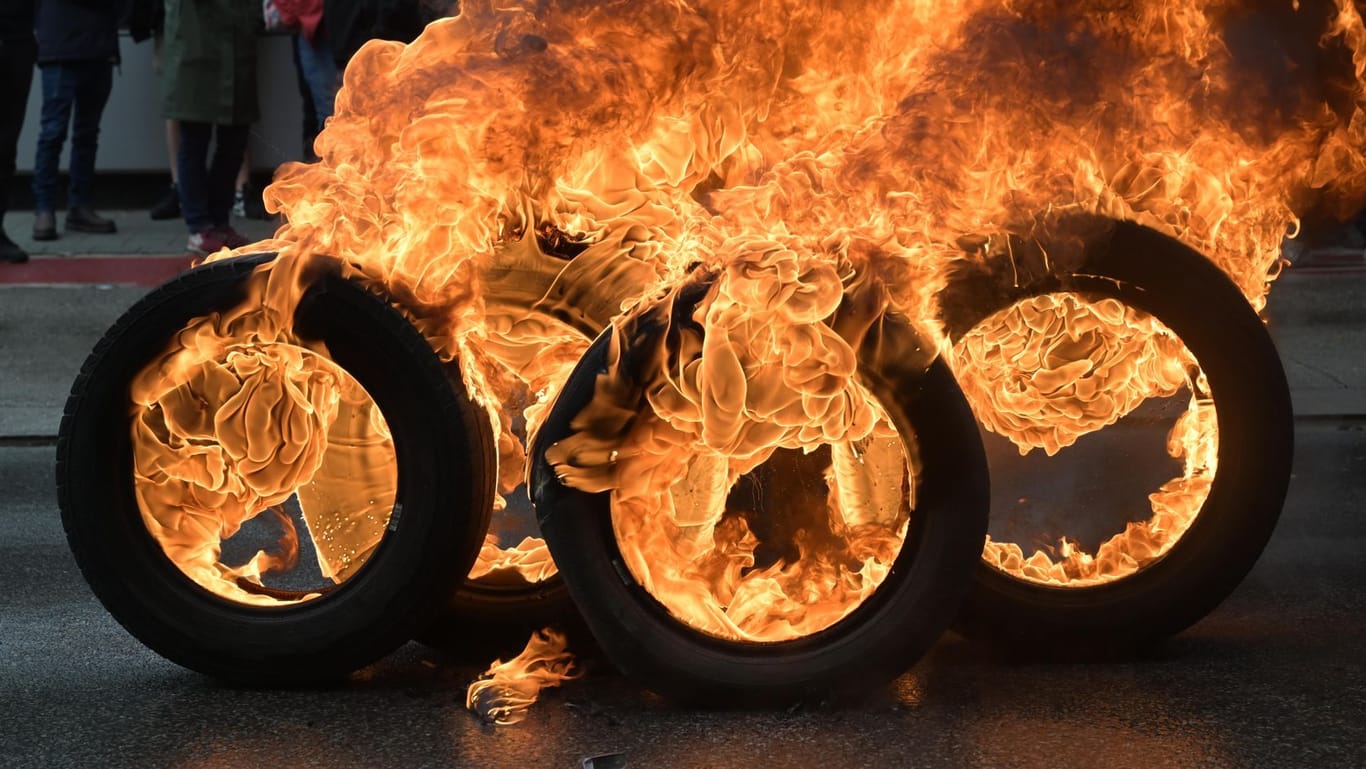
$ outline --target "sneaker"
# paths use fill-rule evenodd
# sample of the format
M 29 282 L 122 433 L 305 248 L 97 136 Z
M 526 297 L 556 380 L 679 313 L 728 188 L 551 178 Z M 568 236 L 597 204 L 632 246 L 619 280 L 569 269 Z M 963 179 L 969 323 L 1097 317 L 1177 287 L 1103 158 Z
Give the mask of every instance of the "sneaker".
M 187 251 L 207 256 L 222 250 L 226 244 L 215 230 L 207 229 L 190 235 L 187 244 Z
M 111 234 L 118 230 L 113 220 L 100 216 L 92 209 L 88 207 L 78 207 L 70 210 L 66 218 L 66 230 L 73 231 L 102 234 Z
M 20 246 L 10 239 L 4 231 L 0 229 L 0 262 L 17 264 L 27 262 L 30 257 Z
M 214 236 L 230 249 L 237 249 L 248 245 L 256 241 L 243 235 L 230 226 L 217 228 L 211 232 Z
M 178 189 L 176 185 L 172 184 L 159 200 L 149 209 L 149 215 L 152 220 L 168 220 L 180 217 L 181 211 Z
M 239 188 L 234 195 L 234 201 L 232 209 L 232 215 L 239 218 L 246 218 L 246 207 L 244 190 Z

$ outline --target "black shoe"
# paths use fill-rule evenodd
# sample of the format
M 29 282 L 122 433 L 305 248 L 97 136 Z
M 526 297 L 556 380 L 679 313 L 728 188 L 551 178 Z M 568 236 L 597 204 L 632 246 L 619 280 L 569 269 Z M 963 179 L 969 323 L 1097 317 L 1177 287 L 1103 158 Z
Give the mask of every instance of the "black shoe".
M 19 246 L 10 239 L 7 234 L 0 230 L 0 262 L 11 263 L 23 263 L 28 261 L 29 255 Z
M 80 207 L 69 210 L 66 220 L 66 229 L 82 232 L 104 234 L 115 233 L 117 229 L 114 221 L 100 216 L 89 207 Z
M 155 220 L 167 220 L 179 218 L 181 214 L 179 195 L 177 186 L 173 183 L 167 191 L 149 211 L 150 219 Z
M 32 238 L 36 241 L 49 241 L 57 239 L 58 235 L 56 228 L 56 220 L 54 212 L 50 211 L 36 211 L 33 227 Z

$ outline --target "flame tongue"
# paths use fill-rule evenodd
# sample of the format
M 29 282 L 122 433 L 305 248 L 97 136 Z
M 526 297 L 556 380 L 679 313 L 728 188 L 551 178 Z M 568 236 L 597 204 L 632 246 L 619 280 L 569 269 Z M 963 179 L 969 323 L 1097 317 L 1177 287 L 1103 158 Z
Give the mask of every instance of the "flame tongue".
M 526 712 L 537 699 L 542 689 L 558 686 L 567 681 L 578 677 L 581 673 L 575 666 L 573 658 L 566 650 L 566 640 L 563 633 L 553 628 L 545 628 L 531 635 L 525 650 L 508 662 L 497 661 L 467 689 L 466 707 L 486 721 L 501 725 L 515 724 L 525 719 Z
M 475 580 L 506 569 L 514 572 L 526 582 L 533 583 L 544 581 L 558 572 L 545 541 L 537 537 L 525 537 L 513 547 L 502 547 L 499 535 L 489 534 L 485 539 L 475 564 L 466 579 Z

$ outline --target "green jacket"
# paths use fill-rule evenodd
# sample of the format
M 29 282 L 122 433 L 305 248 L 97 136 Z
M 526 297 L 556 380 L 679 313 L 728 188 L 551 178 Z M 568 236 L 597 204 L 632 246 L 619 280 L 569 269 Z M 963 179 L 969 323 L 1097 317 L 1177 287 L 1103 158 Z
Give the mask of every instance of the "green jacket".
M 162 56 L 164 116 L 169 119 L 229 125 L 244 125 L 257 121 L 260 116 L 257 94 L 257 39 L 263 27 L 261 0 L 165 0 L 165 23 Z

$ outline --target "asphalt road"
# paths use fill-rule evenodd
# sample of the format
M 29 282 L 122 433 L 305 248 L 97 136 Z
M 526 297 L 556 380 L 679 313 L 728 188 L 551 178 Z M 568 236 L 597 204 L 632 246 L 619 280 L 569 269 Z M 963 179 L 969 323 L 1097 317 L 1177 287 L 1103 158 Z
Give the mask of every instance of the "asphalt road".
M 996 659 L 987 649 L 949 637 L 910 673 L 858 706 L 755 713 L 677 708 L 605 670 L 546 695 L 521 725 L 490 729 L 463 709 L 464 687 L 481 666 L 443 659 L 414 644 L 331 690 L 232 690 L 162 660 L 123 631 L 92 597 L 68 552 L 56 513 L 49 426 L 83 350 L 117 310 L 125 292 L 44 294 L 42 289 L 0 289 L 1 400 L 13 403 L 0 425 L 0 484 L 0 767 L 371 767 L 375 766 L 576 767 L 588 756 L 624 752 L 629 767 L 1052 767 L 1345 767 L 1366 765 L 1366 454 L 1366 421 L 1351 407 L 1363 394 L 1360 350 L 1366 322 L 1362 276 L 1288 280 L 1273 305 L 1273 320 L 1297 394 L 1296 472 L 1279 530 L 1257 567 L 1235 594 L 1208 618 L 1143 659 L 1106 664 L 1056 664 Z M 63 316 L 71 321 L 51 327 L 39 323 Z

